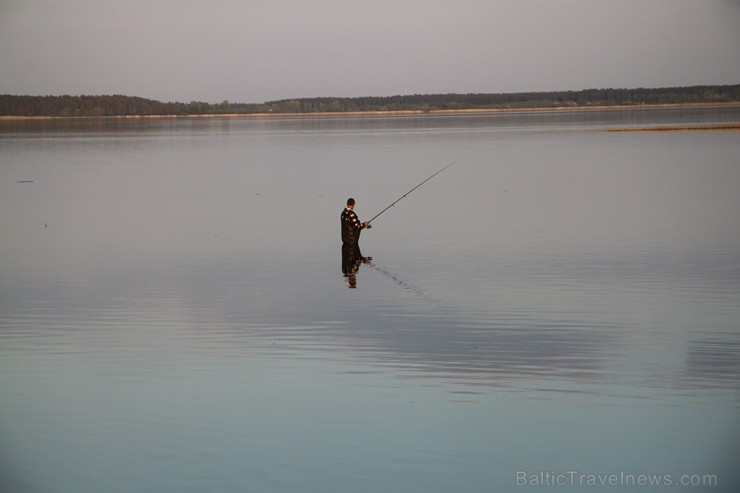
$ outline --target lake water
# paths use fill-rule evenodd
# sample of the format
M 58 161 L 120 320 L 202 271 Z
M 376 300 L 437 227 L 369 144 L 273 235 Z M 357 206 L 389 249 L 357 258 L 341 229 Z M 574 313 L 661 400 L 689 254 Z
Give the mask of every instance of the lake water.
M 462 492 L 610 490 L 737 491 L 740 479 L 740 131 L 607 132 L 613 129 L 740 122 L 740 108 L 709 108 L 365 117 L 0 121 L 0 483 L 4 492 Z M 451 161 L 456 163 L 381 215 L 361 237 L 362 254 L 373 257 L 350 279 L 342 274 L 339 215 L 348 196 L 355 197 L 360 220 L 366 220 Z

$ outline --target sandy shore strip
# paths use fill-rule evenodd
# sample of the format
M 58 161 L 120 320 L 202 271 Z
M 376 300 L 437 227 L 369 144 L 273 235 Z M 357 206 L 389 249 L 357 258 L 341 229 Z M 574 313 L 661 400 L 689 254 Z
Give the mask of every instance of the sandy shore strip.
M 662 132 L 685 131 L 708 131 L 731 130 L 740 130 L 740 123 L 730 123 L 728 124 L 718 124 L 696 125 L 675 125 L 648 127 L 629 127 L 608 129 L 598 130 L 602 132 Z

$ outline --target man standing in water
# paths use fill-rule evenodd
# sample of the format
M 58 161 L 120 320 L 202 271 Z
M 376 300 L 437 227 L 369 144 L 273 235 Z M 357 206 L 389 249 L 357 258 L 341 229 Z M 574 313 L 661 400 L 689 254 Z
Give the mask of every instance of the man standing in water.
M 342 257 L 342 270 L 345 275 L 353 277 L 359 267 L 361 261 L 365 261 L 363 260 L 359 246 L 359 239 L 361 230 L 369 226 L 368 222 L 360 223 L 358 217 L 354 211 L 355 201 L 353 198 L 348 198 L 345 208 L 341 214 Z

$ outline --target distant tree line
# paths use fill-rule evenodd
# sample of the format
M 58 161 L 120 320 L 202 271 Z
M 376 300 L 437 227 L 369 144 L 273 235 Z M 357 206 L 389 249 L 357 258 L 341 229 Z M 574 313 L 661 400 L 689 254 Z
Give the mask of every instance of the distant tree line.
M 0 116 L 39 116 L 62 117 L 100 117 L 123 116 L 185 115 L 237 113 L 248 113 L 257 112 L 257 105 L 243 104 L 232 104 L 227 101 L 219 104 L 212 104 L 194 101 L 189 103 L 170 102 L 164 103 L 159 101 L 137 97 L 119 95 L 105 96 L 24 96 L 0 95 Z
M 534 92 L 489 94 L 461 94 L 403 95 L 384 97 L 326 98 L 320 97 L 271 101 L 259 104 L 222 102 L 217 104 L 194 101 L 189 103 L 171 102 L 166 103 L 144 98 L 118 95 L 108 96 L 28 96 L 0 95 L 0 116 L 98 117 L 170 115 L 174 116 L 272 113 L 306 113 L 392 111 L 423 111 L 477 109 L 516 109 L 692 103 L 720 103 L 740 101 L 740 84 L 733 85 L 662 88 L 612 89 L 590 89 L 578 91 Z
M 385 111 L 421 111 L 475 109 L 518 109 L 572 107 L 635 105 L 650 104 L 709 103 L 735 102 L 740 101 L 740 84 L 736 85 L 679 87 L 648 89 L 592 89 L 577 91 L 537 92 L 488 94 L 452 94 L 412 95 L 380 97 L 332 98 L 314 98 L 273 101 L 265 103 L 271 112 L 294 113 Z

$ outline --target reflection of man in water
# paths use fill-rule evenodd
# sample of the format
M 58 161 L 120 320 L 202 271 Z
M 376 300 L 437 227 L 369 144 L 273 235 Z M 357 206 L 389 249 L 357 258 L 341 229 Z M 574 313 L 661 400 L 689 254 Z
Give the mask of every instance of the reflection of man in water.
M 352 197 L 347 200 L 346 207 L 341 214 L 342 257 L 342 271 L 348 279 L 351 288 L 356 286 L 356 279 L 355 275 L 361 263 L 370 260 L 362 257 L 359 245 L 359 239 L 361 230 L 368 227 L 368 222 L 361 223 L 354 211 L 355 201 Z

